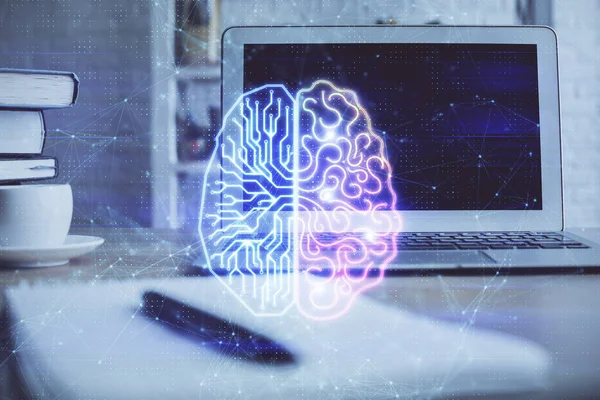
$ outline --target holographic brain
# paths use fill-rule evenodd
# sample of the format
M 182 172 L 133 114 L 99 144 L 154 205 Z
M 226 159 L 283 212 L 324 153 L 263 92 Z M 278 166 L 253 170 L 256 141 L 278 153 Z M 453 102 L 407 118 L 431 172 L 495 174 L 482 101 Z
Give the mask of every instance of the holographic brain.
M 209 270 L 255 315 L 281 315 L 294 305 L 306 316 L 318 319 L 334 318 L 348 310 L 356 296 L 379 282 L 386 267 L 396 255 L 394 238 L 399 229 L 400 217 L 395 210 L 396 196 L 391 186 L 391 167 L 385 155 L 385 143 L 374 131 L 369 117 L 353 91 L 338 88 L 328 81 L 319 80 L 293 97 L 283 85 L 267 85 L 245 93 L 226 114 L 205 177 L 201 200 L 199 232 Z

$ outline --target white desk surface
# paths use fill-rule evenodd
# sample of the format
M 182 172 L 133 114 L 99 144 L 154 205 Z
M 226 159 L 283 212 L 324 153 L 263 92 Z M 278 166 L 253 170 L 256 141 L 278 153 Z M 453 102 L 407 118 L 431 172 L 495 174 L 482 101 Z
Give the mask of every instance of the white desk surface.
M 542 393 L 533 398 L 570 398 L 577 395 L 585 399 L 600 392 L 600 270 L 540 271 L 534 275 L 507 270 L 497 275 L 480 271 L 461 274 L 434 274 L 390 277 L 367 295 L 410 311 L 445 320 L 463 322 L 474 326 L 505 332 L 535 341 L 549 350 L 553 357 L 552 381 L 553 387 L 551 393 Z M 65 266 L 48 269 L 0 269 L 0 289 L 25 283 L 80 282 L 95 280 L 134 279 L 183 275 L 195 271 L 189 267 L 189 259 L 194 256 L 194 248 L 188 249 L 190 234 L 145 229 L 105 228 L 80 229 L 77 233 L 106 237 L 107 242 L 94 253 Z M 10 354 L 10 339 L 4 318 L 0 318 L 0 387 L 15 375 L 8 369 Z M 572 231 L 590 240 L 600 242 L 600 228 Z M 6 306 L 0 297 L 0 310 Z

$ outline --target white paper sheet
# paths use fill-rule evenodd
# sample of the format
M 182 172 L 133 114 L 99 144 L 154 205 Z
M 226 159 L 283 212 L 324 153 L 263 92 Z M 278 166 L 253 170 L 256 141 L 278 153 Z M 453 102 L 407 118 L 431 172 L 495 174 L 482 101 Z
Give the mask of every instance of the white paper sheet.
M 308 320 L 293 309 L 281 318 L 254 318 L 218 281 L 208 278 L 178 278 L 164 281 L 135 281 L 78 286 L 20 287 L 7 292 L 16 344 L 17 364 L 22 371 L 33 395 L 44 397 L 79 398 L 143 398 L 147 399 L 188 398 L 368 398 L 427 397 L 537 390 L 545 386 L 551 357 L 537 344 L 499 333 L 463 328 L 459 325 L 424 318 L 366 298 L 359 299 L 347 315 L 335 321 L 321 322 Z M 139 313 L 141 294 L 147 289 L 154 289 L 179 298 L 274 338 L 293 350 L 298 357 L 298 365 L 291 367 L 264 366 L 228 358 L 196 342 L 185 339 Z

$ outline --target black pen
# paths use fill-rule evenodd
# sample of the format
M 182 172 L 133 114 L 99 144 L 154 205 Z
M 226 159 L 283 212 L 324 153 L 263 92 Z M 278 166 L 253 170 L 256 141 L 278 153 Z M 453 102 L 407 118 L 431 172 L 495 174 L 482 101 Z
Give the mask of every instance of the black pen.
M 145 315 L 158 321 L 182 335 L 211 348 L 223 355 L 233 358 L 237 358 L 249 361 L 278 365 L 295 363 L 295 356 L 282 345 L 271 339 L 261 334 L 252 332 L 248 329 L 199 309 L 188 305 L 178 300 L 154 291 L 148 291 L 143 294 L 143 311 Z

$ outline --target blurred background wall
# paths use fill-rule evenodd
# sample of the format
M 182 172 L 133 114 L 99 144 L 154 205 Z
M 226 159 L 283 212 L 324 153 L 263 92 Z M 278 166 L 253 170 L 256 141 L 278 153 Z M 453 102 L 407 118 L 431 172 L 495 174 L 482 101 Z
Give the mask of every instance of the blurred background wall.
M 73 109 L 45 111 L 48 133 L 45 153 L 59 157 L 60 182 L 70 182 L 74 188 L 75 224 L 139 224 L 146 225 L 150 223 L 149 137 L 150 125 L 149 110 L 150 94 L 146 89 L 151 85 L 149 1 L 92 0 L 5 0 L 0 2 L 0 67 L 66 70 L 76 72 L 81 82 L 79 100 Z
M 554 0 L 554 24 L 559 40 L 559 66 L 562 124 L 563 170 L 566 217 L 567 226 L 600 226 L 600 134 L 598 133 L 600 124 L 600 50 L 600 2 L 592 0 L 572 1 Z
M 159 2 L 140 0 L 5 0 L 0 3 L 0 67 L 55 69 L 75 71 L 81 79 L 80 99 L 74 108 L 47 112 L 47 154 L 59 157 L 61 166 L 60 182 L 71 182 L 75 195 L 75 224 L 102 224 L 148 226 L 152 221 L 151 189 L 154 173 L 151 168 L 151 106 L 153 96 L 151 33 L 161 22 L 152 19 L 152 7 L 159 7 Z M 600 17 L 600 2 L 593 0 L 566 1 L 548 0 L 552 14 L 551 24 L 558 32 L 559 42 L 566 212 L 568 226 L 600 226 L 600 136 L 597 132 L 600 121 L 600 30 L 597 24 Z M 300 2 L 273 0 L 221 0 L 220 31 L 231 25 L 273 24 L 371 24 L 379 20 L 392 20 L 399 24 L 420 24 L 425 23 L 502 25 L 519 24 L 524 20 L 526 0 L 372 0 L 307 0 Z M 219 103 L 214 88 L 205 92 L 200 86 L 194 102 L 180 103 L 178 114 L 196 113 L 195 123 L 202 127 L 216 123 L 205 110 L 210 103 Z M 199 179 L 192 179 L 187 194 L 196 192 Z M 184 194 L 178 201 L 188 201 Z M 188 208 L 194 210 L 194 199 Z

